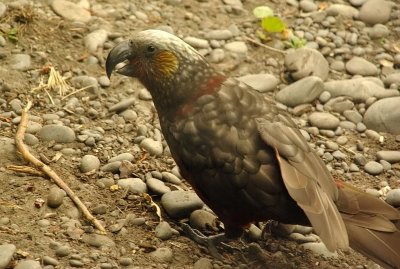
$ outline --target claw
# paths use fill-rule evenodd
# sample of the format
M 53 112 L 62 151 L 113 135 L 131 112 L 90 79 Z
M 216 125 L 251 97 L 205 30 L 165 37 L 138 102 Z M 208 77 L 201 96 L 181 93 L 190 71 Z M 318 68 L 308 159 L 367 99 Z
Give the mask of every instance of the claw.
M 210 236 L 206 236 L 199 231 L 190 227 L 188 224 L 182 223 L 182 229 L 185 234 L 190 238 L 197 243 L 206 247 L 214 258 L 221 260 L 223 257 L 219 252 L 217 248 L 217 246 L 219 246 L 230 251 L 240 251 L 240 249 L 229 245 L 229 244 L 225 243 L 230 240 L 230 239 L 225 236 L 225 234 L 219 234 Z

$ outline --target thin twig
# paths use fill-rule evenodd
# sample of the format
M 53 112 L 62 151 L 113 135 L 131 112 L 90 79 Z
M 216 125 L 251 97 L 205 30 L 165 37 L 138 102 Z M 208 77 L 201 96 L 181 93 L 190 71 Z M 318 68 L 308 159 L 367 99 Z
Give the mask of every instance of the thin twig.
M 256 40 L 253 39 L 248 37 L 245 37 L 246 40 L 255 44 L 262 47 L 272 51 L 275 52 L 283 54 L 286 54 L 286 52 L 282 50 L 271 47 L 267 45 L 261 43 Z
M 72 95 L 76 94 L 87 89 L 92 88 L 93 88 L 93 85 L 89 85 L 87 86 L 82 88 L 74 91 L 63 97 L 62 98 L 61 100 L 63 100 L 67 98 Z
M 28 119 L 28 112 L 32 105 L 32 101 L 28 101 L 27 105 L 22 111 L 20 123 L 18 127 L 17 132 L 15 138 L 16 145 L 23 158 L 31 163 L 50 177 L 59 187 L 63 189 L 81 211 L 86 218 L 93 223 L 96 228 L 101 232 L 99 233 L 105 234 L 106 232 L 105 228 L 101 224 L 89 211 L 83 203 L 68 186 L 50 167 L 46 165 L 31 154 L 28 149 L 23 142 L 24 135 L 27 127 Z
M 356 153 L 350 149 L 347 148 L 339 144 L 338 145 L 339 147 L 344 150 L 348 152 L 354 154 L 352 155 L 356 155 Z M 320 135 L 316 135 L 317 137 L 322 139 L 326 141 L 329 141 L 329 139 L 325 137 Z

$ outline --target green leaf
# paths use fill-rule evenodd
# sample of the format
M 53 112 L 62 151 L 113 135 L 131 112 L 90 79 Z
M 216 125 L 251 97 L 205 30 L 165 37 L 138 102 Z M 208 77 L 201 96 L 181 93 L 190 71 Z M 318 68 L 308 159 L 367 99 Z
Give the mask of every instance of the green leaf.
M 283 32 L 286 28 L 286 26 L 284 22 L 278 17 L 274 16 L 270 17 L 267 17 L 263 19 L 261 25 L 263 29 L 269 32 L 275 33 L 279 33 Z
M 253 9 L 253 15 L 257 18 L 262 19 L 268 17 L 274 16 L 274 12 L 270 7 L 266 6 L 259 6 Z

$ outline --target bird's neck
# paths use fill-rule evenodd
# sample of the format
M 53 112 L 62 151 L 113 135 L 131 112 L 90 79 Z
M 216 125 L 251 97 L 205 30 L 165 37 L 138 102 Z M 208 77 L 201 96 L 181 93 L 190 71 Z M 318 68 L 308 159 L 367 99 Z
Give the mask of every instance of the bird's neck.
M 202 96 L 208 94 L 218 91 L 221 85 L 226 79 L 226 77 L 218 73 L 208 65 L 207 67 L 198 72 L 190 72 L 184 69 L 182 75 L 168 81 L 163 81 L 163 83 L 159 83 L 156 81 L 152 81 L 143 83 L 152 95 L 154 103 L 160 117 L 173 121 L 176 116 L 183 116 L 183 114 L 190 112 L 196 100 Z

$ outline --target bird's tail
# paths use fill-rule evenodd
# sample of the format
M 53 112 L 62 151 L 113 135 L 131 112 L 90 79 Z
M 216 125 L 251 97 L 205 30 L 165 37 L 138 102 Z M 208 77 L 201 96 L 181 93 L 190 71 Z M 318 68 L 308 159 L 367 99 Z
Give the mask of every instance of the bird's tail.
M 346 184 L 338 184 L 339 190 L 339 195 L 337 204 L 343 218 L 347 231 L 351 247 L 380 265 L 385 268 L 390 269 L 400 269 L 400 212 L 383 201 L 358 189 Z

